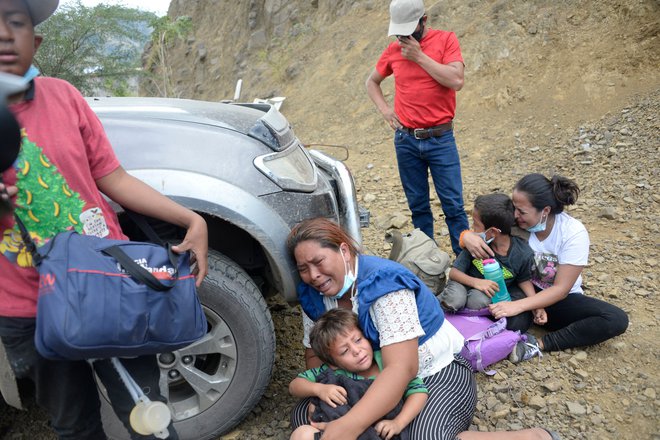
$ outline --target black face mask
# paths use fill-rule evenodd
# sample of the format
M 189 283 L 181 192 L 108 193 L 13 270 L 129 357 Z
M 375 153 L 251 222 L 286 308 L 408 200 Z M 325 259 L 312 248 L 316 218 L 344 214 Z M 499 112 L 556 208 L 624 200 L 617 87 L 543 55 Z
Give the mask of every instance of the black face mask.
M 422 25 L 420 29 L 417 31 L 412 33 L 411 36 L 416 40 L 419 42 L 421 41 L 423 35 L 424 29 L 424 25 Z
M 419 30 L 412 33 L 411 36 L 420 43 L 424 32 L 424 22 L 422 17 L 419 22 L 420 28 Z

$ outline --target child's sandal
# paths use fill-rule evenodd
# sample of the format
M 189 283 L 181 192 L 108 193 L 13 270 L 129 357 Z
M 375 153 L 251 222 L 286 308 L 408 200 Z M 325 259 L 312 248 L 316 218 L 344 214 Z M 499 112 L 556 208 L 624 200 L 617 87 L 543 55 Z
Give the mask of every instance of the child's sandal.
M 561 438 L 557 432 L 551 431 L 545 428 L 540 428 L 542 429 L 550 435 L 551 439 L 552 440 L 561 440 Z

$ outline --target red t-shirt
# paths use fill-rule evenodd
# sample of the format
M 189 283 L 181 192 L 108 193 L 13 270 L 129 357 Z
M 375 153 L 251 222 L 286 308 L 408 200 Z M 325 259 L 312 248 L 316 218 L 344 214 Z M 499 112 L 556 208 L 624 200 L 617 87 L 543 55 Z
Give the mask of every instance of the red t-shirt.
M 19 192 L 13 201 L 19 216 L 30 232 L 38 247 L 59 232 L 72 229 L 84 234 L 124 239 L 116 215 L 97 188 L 95 181 L 117 169 L 119 164 L 99 120 L 78 91 L 67 82 L 52 78 L 37 77 L 34 82 L 34 97 L 10 107 L 22 128 L 21 151 L 13 166 L 2 174 L 5 183 L 18 186 Z M 38 274 L 32 265 L 12 216 L 8 215 L 0 219 L 0 316 L 15 317 L 35 317 L 38 292 Z
M 449 122 L 455 117 L 456 95 L 455 91 L 440 84 L 415 62 L 408 60 L 401 55 L 401 48 L 398 41 L 394 41 L 385 49 L 377 63 L 376 68 L 380 75 L 384 77 L 394 74 L 395 82 L 395 88 L 394 109 L 402 124 L 409 128 L 427 128 Z M 436 61 L 442 64 L 447 64 L 453 62 L 463 62 L 458 40 L 453 32 L 430 29 L 420 43 L 422 51 Z

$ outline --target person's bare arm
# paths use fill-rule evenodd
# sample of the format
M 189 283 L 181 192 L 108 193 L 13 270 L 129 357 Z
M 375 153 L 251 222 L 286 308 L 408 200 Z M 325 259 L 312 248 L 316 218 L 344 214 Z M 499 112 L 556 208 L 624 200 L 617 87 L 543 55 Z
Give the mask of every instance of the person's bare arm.
M 538 325 L 543 325 L 547 323 L 547 314 L 544 308 L 537 308 L 533 309 L 534 323 Z M 522 290 L 526 297 L 531 297 L 537 294 L 536 293 L 533 284 L 528 280 L 523 282 L 518 283 L 518 287 Z
M 451 62 L 447 64 L 440 63 L 429 56 L 422 51 L 419 42 L 411 37 L 399 39 L 402 56 L 416 63 L 421 67 L 438 83 L 446 87 L 457 91 L 461 90 L 464 84 L 464 64 L 459 61 Z
M 380 437 L 385 440 L 389 440 L 403 431 L 422 410 L 428 399 L 428 393 L 415 393 L 406 398 L 400 412 L 394 419 L 388 420 L 384 419 L 376 423 L 374 428 Z
M 289 392 L 292 396 L 300 398 L 310 397 L 316 395 L 315 390 L 315 386 L 320 384 L 310 381 L 300 377 L 296 377 L 290 382 L 289 387 Z
M 322 364 L 322 362 L 314 352 L 311 348 L 305 348 L 305 352 L 304 354 L 306 367 L 307 369 L 316 368 L 320 367 Z
M 310 381 L 301 377 L 296 377 L 290 382 L 289 391 L 292 396 L 300 398 L 311 397 L 317 397 L 329 405 L 334 408 L 339 405 L 343 405 L 347 403 L 347 393 L 345 389 L 339 385 L 325 384 Z
M 414 418 L 422 411 L 428 399 L 428 393 L 414 393 L 406 398 L 399 414 L 394 420 L 402 427 L 401 430 L 411 423 Z
M 156 191 L 145 183 L 127 173 L 123 168 L 119 167 L 114 171 L 96 181 L 97 187 L 110 198 L 122 206 L 135 212 L 161 220 L 187 229 L 184 239 L 179 245 L 171 247 L 176 252 L 191 251 L 194 259 L 197 263 L 197 286 L 199 286 L 207 273 L 208 263 L 208 235 L 206 222 L 200 215 L 180 205 Z
M 418 368 L 418 341 L 416 337 L 415 339 L 392 344 L 381 348 L 384 367 L 362 398 L 357 402 L 347 414 L 336 420 L 322 426 L 313 424 L 317 428 L 324 429 L 323 440 L 354 440 L 370 426 L 380 419 L 395 406 L 404 393 L 408 383 L 416 376 Z
M 534 286 L 530 280 L 529 280 L 518 283 L 518 287 L 522 290 L 526 297 L 531 297 L 536 295 L 536 292 Z
M 494 257 L 494 252 L 478 234 L 472 231 L 468 231 L 462 234 L 462 242 L 466 250 L 475 258 L 485 259 Z
M 386 101 L 382 92 L 381 83 L 385 78 L 374 69 L 369 76 L 366 81 L 367 94 L 374 103 L 382 115 L 385 120 L 392 129 L 396 129 L 402 127 L 402 125 L 393 109 Z
M 557 273 L 553 285 L 531 296 L 515 301 L 504 301 L 493 304 L 489 306 L 492 315 L 496 318 L 515 316 L 523 312 L 547 307 L 558 302 L 567 296 L 578 277 L 583 270 L 583 266 L 561 264 L 557 266 Z

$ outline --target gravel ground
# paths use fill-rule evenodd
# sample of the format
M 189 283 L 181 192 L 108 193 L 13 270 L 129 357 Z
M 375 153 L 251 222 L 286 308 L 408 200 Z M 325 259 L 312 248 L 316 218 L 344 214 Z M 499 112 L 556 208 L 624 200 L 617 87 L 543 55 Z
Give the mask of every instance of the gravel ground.
M 569 212 L 584 222 L 590 232 L 592 247 L 591 260 L 584 273 L 585 293 L 621 306 L 630 316 L 630 326 L 625 334 L 597 346 L 545 354 L 542 358 L 514 365 L 505 360 L 495 365 L 498 373 L 491 377 L 478 373 L 479 403 L 471 429 L 482 431 L 519 429 L 527 427 L 544 426 L 558 431 L 563 439 L 616 440 L 660 439 L 658 419 L 659 398 L 657 324 L 657 268 L 659 195 L 653 191 L 660 181 L 659 126 L 660 90 L 635 101 L 618 112 L 605 115 L 597 121 L 547 132 L 539 136 L 524 136 L 519 133 L 535 131 L 537 121 L 527 120 L 506 146 L 507 155 L 482 157 L 462 156 L 467 208 L 478 194 L 500 190 L 508 193 L 518 178 L 529 172 L 558 173 L 575 178 L 582 189 L 580 200 Z M 288 383 L 303 366 L 299 309 L 271 299 L 271 308 L 277 330 L 278 352 L 272 381 L 265 396 L 250 416 L 233 432 L 220 438 L 227 439 L 287 439 L 290 433 L 288 415 L 294 401 L 287 393 Z M 388 138 L 384 143 L 350 158 L 348 162 L 355 176 L 360 199 L 372 212 L 372 226 L 364 231 L 364 243 L 371 253 L 387 256 L 389 249 L 383 237 L 390 226 L 409 231 L 408 213 L 396 171 Z M 438 241 L 448 249 L 447 231 L 444 227 Z M 509 164 L 509 157 L 521 157 L 514 169 Z M 534 326 L 532 332 L 540 336 L 542 329 Z

